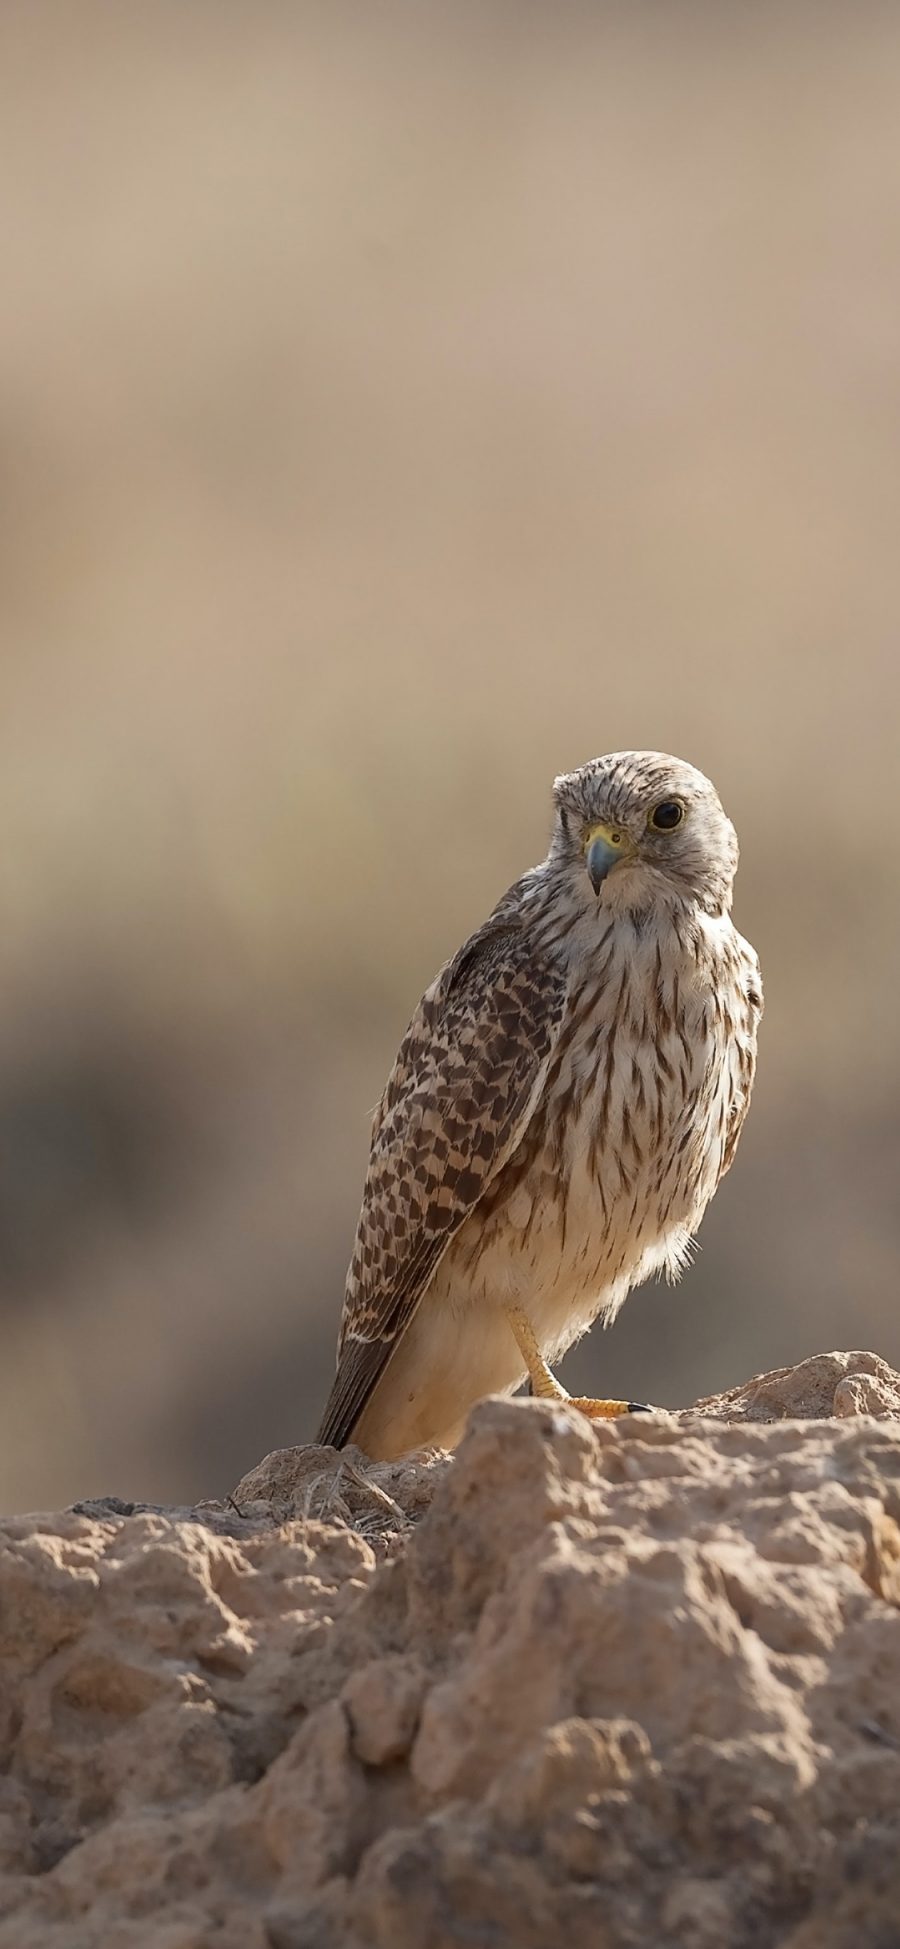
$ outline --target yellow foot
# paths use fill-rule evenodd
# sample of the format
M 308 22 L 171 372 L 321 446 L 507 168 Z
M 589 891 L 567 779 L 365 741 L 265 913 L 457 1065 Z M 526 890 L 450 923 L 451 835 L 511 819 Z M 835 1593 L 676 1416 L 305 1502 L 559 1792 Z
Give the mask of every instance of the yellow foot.
M 595 1399 L 588 1397 L 569 1397 L 569 1404 L 591 1419 L 614 1418 L 633 1413 L 656 1412 L 646 1404 L 610 1399 Z
M 525 1363 L 532 1395 L 538 1398 L 568 1402 L 590 1419 L 614 1418 L 627 1414 L 657 1411 L 645 1404 L 615 1400 L 571 1397 L 552 1372 L 543 1357 L 530 1320 L 521 1308 L 508 1305 L 506 1312 L 510 1327 Z

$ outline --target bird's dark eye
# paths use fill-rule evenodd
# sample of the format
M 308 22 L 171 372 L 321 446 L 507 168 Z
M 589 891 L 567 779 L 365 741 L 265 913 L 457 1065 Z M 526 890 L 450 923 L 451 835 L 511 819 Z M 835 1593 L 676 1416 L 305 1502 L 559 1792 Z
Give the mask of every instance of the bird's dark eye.
M 677 827 L 682 821 L 684 817 L 684 806 L 678 800 L 667 800 L 658 804 L 651 813 L 649 822 L 652 827 L 659 831 L 670 831 Z

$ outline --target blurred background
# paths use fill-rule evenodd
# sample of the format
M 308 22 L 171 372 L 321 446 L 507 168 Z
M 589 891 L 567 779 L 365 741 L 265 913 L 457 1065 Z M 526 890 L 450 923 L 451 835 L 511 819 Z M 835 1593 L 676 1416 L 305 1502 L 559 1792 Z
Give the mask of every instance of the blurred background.
M 737 1163 L 705 1220 L 699 1257 L 677 1293 L 652 1285 L 565 1363 L 570 1387 L 676 1404 L 820 1349 L 869 1346 L 899 1365 L 900 732 L 900 10 L 884 7 L 547 4 L 229 0 L 5 1 L 0 24 L 0 496 L 0 1495 L 6 1507 L 63 1504 L 91 1492 L 176 1500 L 225 1491 L 265 1450 L 311 1436 L 326 1391 L 374 1104 L 413 1004 L 439 964 L 546 845 L 553 774 L 621 746 L 671 748 L 712 774 L 743 841 L 735 919 L 761 951 L 768 997 L 757 1092 Z

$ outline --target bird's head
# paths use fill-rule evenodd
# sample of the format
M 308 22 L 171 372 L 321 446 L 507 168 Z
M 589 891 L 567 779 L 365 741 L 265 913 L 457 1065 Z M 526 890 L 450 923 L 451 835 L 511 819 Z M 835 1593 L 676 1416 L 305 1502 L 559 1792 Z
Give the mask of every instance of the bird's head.
M 658 752 L 625 752 L 598 758 L 555 781 L 556 822 L 550 856 L 552 865 L 574 879 L 582 898 L 599 901 L 609 910 L 633 911 L 646 908 L 666 890 L 696 901 L 711 915 L 729 911 L 738 856 L 737 835 L 708 779 L 688 763 Z

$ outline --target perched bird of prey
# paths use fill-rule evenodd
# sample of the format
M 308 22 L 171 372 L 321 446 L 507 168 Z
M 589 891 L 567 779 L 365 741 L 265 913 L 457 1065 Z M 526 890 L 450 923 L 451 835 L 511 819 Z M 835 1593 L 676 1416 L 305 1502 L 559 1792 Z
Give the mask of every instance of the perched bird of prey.
M 428 988 L 407 1030 L 375 1116 L 356 1244 L 347 1279 L 335 1378 L 317 1439 L 339 1447 L 352 1440 L 373 1458 L 394 1458 L 424 1444 L 455 1445 L 473 1402 L 490 1392 L 512 1392 L 529 1376 L 533 1393 L 569 1399 L 549 1368 L 600 1314 L 611 1321 L 633 1285 L 661 1267 L 674 1279 L 687 1261 L 693 1233 L 734 1154 L 751 1093 L 762 996 L 758 959 L 729 918 L 738 853 L 737 837 L 709 780 L 686 762 L 652 751 L 600 757 L 554 783 L 555 819 L 549 856 L 516 882 Z M 573 1403 L 591 1417 L 625 1413 L 633 1404 L 579 1399 Z

